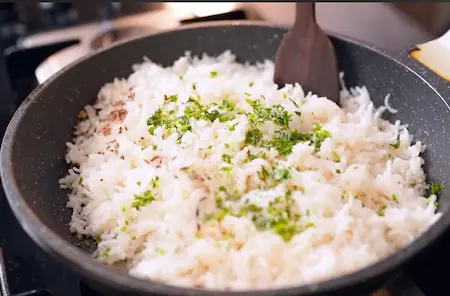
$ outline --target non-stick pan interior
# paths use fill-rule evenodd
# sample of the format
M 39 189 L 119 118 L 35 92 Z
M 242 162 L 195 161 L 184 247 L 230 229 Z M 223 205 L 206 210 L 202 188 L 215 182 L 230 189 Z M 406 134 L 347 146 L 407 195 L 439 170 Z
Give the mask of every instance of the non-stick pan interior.
M 70 234 L 68 224 L 71 214 L 70 209 L 66 208 L 67 193 L 59 188 L 58 181 L 67 171 L 67 165 L 64 158 L 66 147 L 65 143 L 71 140 L 77 113 L 94 99 L 101 86 L 117 77 L 125 77 L 131 73 L 131 64 L 141 62 L 145 55 L 153 61 L 167 66 L 187 51 L 197 55 L 204 53 L 211 55 L 217 55 L 228 49 L 237 55 L 240 61 L 253 63 L 267 59 L 273 60 L 278 46 L 285 32 L 282 28 L 274 28 L 257 25 L 231 26 L 219 25 L 175 31 L 158 35 L 141 38 L 112 48 L 90 57 L 57 75 L 51 82 L 44 85 L 26 100 L 27 107 L 20 116 L 15 118 L 15 131 L 11 150 L 3 153 L 10 153 L 13 174 L 9 176 L 14 180 L 20 189 L 20 193 L 39 220 L 59 235 L 69 241 L 83 246 L 78 238 Z M 391 106 L 399 110 L 398 114 L 385 116 L 391 120 L 399 119 L 410 125 L 409 129 L 416 139 L 425 143 L 428 147 L 425 157 L 428 164 L 426 169 L 430 180 L 450 184 L 450 151 L 449 138 L 445 129 L 450 127 L 450 118 L 448 106 L 430 86 L 413 72 L 387 57 L 360 45 L 339 39 L 333 38 L 340 68 L 345 74 L 347 86 L 366 85 L 377 107 L 383 105 L 385 96 L 391 93 Z M 447 210 L 450 200 L 449 190 L 444 189 L 440 197 L 440 210 Z

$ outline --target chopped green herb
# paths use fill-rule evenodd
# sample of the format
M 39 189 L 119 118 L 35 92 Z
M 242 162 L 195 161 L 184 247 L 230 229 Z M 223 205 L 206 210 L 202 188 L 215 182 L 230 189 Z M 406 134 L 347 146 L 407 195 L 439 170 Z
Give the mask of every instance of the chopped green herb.
M 166 95 L 164 96 L 165 100 L 166 101 L 173 102 L 177 102 L 178 98 L 178 94 L 172 94 L 174 95 L 166 96 Z
M 332 157 L 334 162 L 340 162 L 340 158 L 339 154 L 338 154 L 334 151 L 330 152 L 332 153 Z
M 160 254 L 161 255 L 165 254 L 165 250 L 161 248 L 156 248 L 156 253 Z
M 104 250 L 102 256 L 105 258 L 109 257 L 110 255 L 111 248 L 109 247 L 108 247 L 104 248 Z
M 256 154 L 252 154 L 249 149 L 247 152 L 247 161 L 253 161 L 255 159 L 262 158 L 260 159 L 265 159 L 267 158 L 267 154 L 264 152 L 263 151 Z
M 163 112 L 161 108 L 159 108 L 159 109 L 155 111 L 153 115 L 147 120 L 147 124 L 149 127 L 149 133 L 152 135 L 154 135 L 154 130 L 158 127 L 162 126 L 164 124 L 162 116 L 163 116 L 162 112 Z
M 336 173 L 339 174 L 341 174 L 341 170 L 340 169 L 336 169 Z
M 226 144 L 225 142 L 224 147 L 228 149 L 230 148 L 230 145 L 227 143 Z
M 255 84 L 254 83 L 252 80 L 251 82 L 249 82 L 248 86 L 251 87 Z
M 152 150 L 156 150 L 157 148 L 157 146 L 156 145 L 152 145 Z
M 229 209 L 227 208 L 221 208 L 218 214 L 217 215 L 217 219 L 219 222 L 222 221 L 225 216 L 229 213 Z
M 156 188 L 159 187 L 159 176 L 155 176 L 157 177 L 151 179 L 150 182 L 150 184 L 152 188 Z
M 212 145 L 210 145 L 206 148 L 208 149 L 212 149 Z
M 141 194 L 135 194 L 134 196 L 134 200 L 131 206 L 136 209 L 139 210 L 140 207 L 143 207 L 149 204 L 153 201 L 155 200 L 155 199 L 150 190 L 146 190 Z
M 245 143 L 249 145 L 257 146 L 262 140 L 262 132 L 259 130 L 255 128 L 248 131 L 247 132 L 245 138 Z
M 228 110 L 229 111 L 233 111 L 235 107 L 236 104 L 231 102 L 227 100 L 223 100 L 222 103 L 222 109 Z
M 325 139 L 331 136 L 329 132 L 327 130 L 323 130 L 321 126 L 319 125 L 317 125 L 314 131 L 314 143 L 315 147 L 314 151 L 316 152 L 320 151 L 321 144 L 325 141 Z
M 268 170 L 263 166 L 261 166 L 261 170 L 259 171 L 257 171 L 258 178 L 262 181 L 266 181 L 269 176 L 270 176 Z
M 139 187 L 141 185 L 141 181 L 137 181 L 136 183 Z
M 249 97 L 250 95 L 251 97 L 251 94 L 247 92 L 244 92 L 245 95 Z
M 300 111 L 295 111 L 294 113 L 300 117 L 302 116 L 300 115 L 302 115 Z
M 217 71 L 211 71 L 209 75 L 212 79 L 213 78 L 217 77 L 218 73 Z
M 196 90 L 196 85 L 194 82 L 192 85 L 192 88 L 195 92 Z
M 274 136 L 268 143 L 268 148 L 272 147 L 278 151 L 280 155 L 284 155 L 285 156 L 290 154 L 294 145 L 301 141 L 310 141 L 313 135 L 309 134 L 304 134 L 295 130 L 290 133 L 284 133 L 277 136 Z
M 299 108 L 299 106 L 295 101 L 290 98 L 289 99 L 296 108 Z M 301 116 L 301 113 L 299 111 L 295 111 L 295 113 L 299 116 Z
M 231 131 L 235 131 L 235 127 L 239 124 L 237 123 L 234 124 L 229 127 L 230 132 Z
M 181 75 L 179 75 L 179 79 L 182 80 L 183 78 L 183 76 Z
M 235 119 L 235 115 L 231 114 L 221 114 L 219 117 L 219 121 L 222 122 L 230 121 L 234 119 Z
M 231 162 L 231 156 L 227 154 L 222 154 L 222 160 L 227 163 L 230 164 Z
M 83 181 L 83 179 L 81 176 L 79 180 L 78 179 L 78 184 L 81 185 Z
M 280 181 L 289 179 L 290 175 L 290 173 L 288 169 L 280 169 L 275 171 L 274 178 L 276 181 Z
M 392 198 L 394 202 L 395 201 L 397 204 L 399 202 L 397 196 L 394 194 L 392 194 Z
M 398 138 L 396 143 L 395 144 L 391 144 L 389 145 L 396 149 L 398 149 L 400 147 L 401 141 L 400 143 L 400 138 Z
M 121 211 L 124 212 L 126 211 L 125 205 L 124 207 L 122 204 L 121 209 Z
M 439 183 L 434 183 L 430 184 L 430 195 L 437 195 L 441 192 L 442 188 L 441 184 Z
M 276 105 L 271 108 L 267 108 L 263 106 L 259 100 L 246 99 L 246 102 L 252 107 L 253 111 L 248 116 L 249 121 L 256 126 L 264 122 L 269 120 L 278 125 L 284 128 L 288 128 L 289 123 L 291 115 L 280 105 Z
M 289 223 L 280 223 L 273 226 L 273 231 L 282 238 L 285 242 L 289 242 L 292 238 L 293 236 L 299 232 L 298 227 L 296 224 L 287 222 Z
M 221 167 L 220 170 L 226 172 L 230 172 L 232 169 L 232 167 L 224 166 L 225 167 Z

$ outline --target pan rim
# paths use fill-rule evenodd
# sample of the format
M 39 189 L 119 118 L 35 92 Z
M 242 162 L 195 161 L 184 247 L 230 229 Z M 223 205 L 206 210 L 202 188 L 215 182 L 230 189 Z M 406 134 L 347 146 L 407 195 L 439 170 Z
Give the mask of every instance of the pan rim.
M 70 243 L 48 228 L 31 210 L 23 198 L 18 185 L 15 180 L 12 164 L 13 144 L 16 131 L 27 111 L 28 107 L 34 103 L 42 92 L 60 76 L 76 65 L 84 62 L 94 56 L 108 50 L 142 39 L 156 35 L 169 34 L 173 32 L 208 27 L 251 26 L 265 28 L 288 29 L 284 26 L 270 24 L 258 21 L 217 21 L 182 26 L 172 29 L 149 34 L 129 40 L 118 42 L 113 46 L 95 51 L 71 63 L 53 75 L 31 93 L 18 108 L 7 127 L 1 146 L 1 165 L 0 170 L 2 182 L 8 202 L 21 226 L 32 239 L 43 249 L 65 263 L 66 266 L 74 270 L 83 277 L 104 283 L 115 290 L 136 293 L 151 293 L 185 295 L 230 295 L 265 296 L 278 294 L 291 295 L 313 295 L 357 285 L 370 279 L 380 277 L 394 270 L 411 258 L 417 255 L 438 238 L 450 226 L 450 214 L 446 212 L 423 234 L 407 246 L 389 256 L 370 265 L 351 273 L 315 283 L 274 289 L 239 291 L 210 290 L 180 287 L 145 279 L 135 278 L 124 272 L 98 262 L 87 253 Z M 382 55 L 387 58 L 398 63 L 416 75 L 433 89 L 449 108 L 448 102 L 438 93 L 437 89 L 407 64 L 372 46 L 340 36 L 338 38 L 350 43 L 358 45 Z

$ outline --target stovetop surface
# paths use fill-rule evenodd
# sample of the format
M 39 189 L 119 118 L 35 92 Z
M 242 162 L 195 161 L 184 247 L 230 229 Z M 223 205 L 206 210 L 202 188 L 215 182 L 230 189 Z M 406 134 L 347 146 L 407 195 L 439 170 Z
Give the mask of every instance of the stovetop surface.
M 56 296 L 101 296 L 79 281 L 77 275 L 57 262 L 38 247 L 21 228 L 8 205 L 3 191 L 0 187 L 0 247 L 3 252 L 5 269 L 11 295 Z M 450 283 L 447 279 L 445 273 L 450 263 L 450 253 L 447 249 L 450 244 L 450 232 L 442 240 L 440 244 L 433 246 L 421 257 L 405 268 L 403 278 L 392 285 L 391 296 L 414 296 L 413 292 L 402 288 L 407 285 L 399 282 L 410 279 L 428 296 L 450 295 Z M 0 99 L 0 136 L 2 137 L 8 121 L 14 109 L 25 97 L 21 97 L 8 100 L 8 96 L 15 96 L 2 82 L 6 79 L 1 60 L 0 67 L 0 89 L 3 95 Z M 42 291 L 33 293 L 29 291 Z

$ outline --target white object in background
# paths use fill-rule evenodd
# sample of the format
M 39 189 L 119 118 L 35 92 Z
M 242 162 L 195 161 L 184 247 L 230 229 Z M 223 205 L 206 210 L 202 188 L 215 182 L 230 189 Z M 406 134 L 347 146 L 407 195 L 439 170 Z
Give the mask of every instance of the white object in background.
M 443 35 L 437 39 L 421 44 L 417 45 L 415 49 L 410 52 L 410 56 L 412 57 L 444 79 L 450 81 L 450 30 Z

